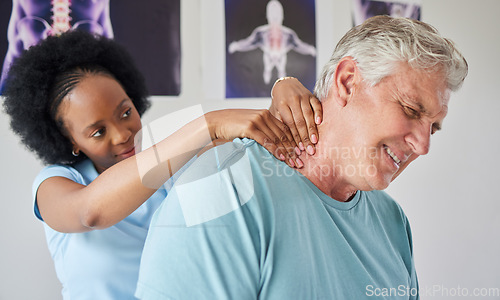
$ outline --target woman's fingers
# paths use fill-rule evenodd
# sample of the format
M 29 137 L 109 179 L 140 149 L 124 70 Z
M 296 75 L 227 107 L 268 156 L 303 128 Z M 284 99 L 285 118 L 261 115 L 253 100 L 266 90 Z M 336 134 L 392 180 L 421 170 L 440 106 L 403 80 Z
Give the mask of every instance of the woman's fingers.
M 297 114 L 297 118 L 296 122 L 299 129 L 304 147 L 307 153 L 311 155 L 315 154 L 315 145 L 318 141 L 319 136 L 317 126 L 321 123 L 322 117 L 322 108 L 321 104 L 317 98 L 310 95 L 309 102 L 301 101 L 301 110 L 294 115 L 294 119 Z M 297 120 L 304 120 L 305 124 L 299 124 Z
M 267 126 L 273 131 L 275 135 L 279 137 L 281 144 L 280 146 L 284 148 L 288 155 L 288 159 L 295 161 L 295 166 L 300 168 L 304 165 L 301 160 L 297 157 L 300 153 L 297 145 L 293 139 L 289 128 L 284 124 L 269 113 L 267 113 L 267 117 L 269 121 L 266 121 Z
M 287 126 L 285 125 L 273 116 L 266 110 L 261 110 L 259 113 L 259 119 L 254 122 L 255 130 L 248 134 L 250 135 L 254 135 L 264 143 L 260 143 L 269 151 L 279 159 L 284 160 L 290 167 L 302 167 L 303 163 L 297 156 L 296 150 L 297 146 L 293 140 L 291 133 Z
M 282 107 L 280 111 L 279 109 L 279 114 L 283 123 L 287 126 L 290 131 L 292 139 L 298 147 L 300 148 L 301 142 L 302 140 L 295 121 L 292 111 L 290 107 L 286 106 L 287 107 Z M 299 150 L 303 150 L 305 149 L 301 149 Z
M 309 102 L 301 101 L 301 110 L 297 112 L 293 116 L 297 118 L 297 126 L 299 127 L 299 131 L 301 135 L 302 140 L 304 149 L 309 155 L 313 155 L 315 152 L 314 144 L 317 143 L 317 139 L 318 135 L 316 125 L 314 121 L 314 113 L 312 108 Z
M 316 125 L 320 125 L 322 123 L 323 117 L 322 105 L 320 101 L 314 96 L 311 96 L 309 100 L 310 100 L 310 104 L 314 112 L 314 121 Z
M 317 126 L 322 122 L 322 109 L 321 104 L 318 99 L 314 96 L 295 78 L 288 78 L 284 80 L 278 80 L 273 87 L 273 94 L 272 104 L 270 109 L 272 113 L 283 121 L 289 128 L 292 135 L 293 139 L 301 151 L 305 151 L 311 155 L 315 153 L 315 145 L 319 138 Z

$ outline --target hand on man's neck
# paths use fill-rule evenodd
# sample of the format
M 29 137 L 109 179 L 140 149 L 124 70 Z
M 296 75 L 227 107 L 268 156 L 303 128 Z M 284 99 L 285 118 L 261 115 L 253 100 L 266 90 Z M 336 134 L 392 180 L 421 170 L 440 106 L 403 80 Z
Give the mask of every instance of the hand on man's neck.
M 343 178 L 341 175 L 342 171 L 341 166 L 337 164 L 339 157 L 331 157 L 333 156 L 337 156 L 341 153 L 333 148 L 337 146 L 328 145 L 328 141 L 321 140 L 321 132 L 327 130 L 334 130 L 334 128 L 328 128 L 329 122 L 324 122 L 318 126 L 318 133 L 320 138 L 316 146 L 316 153 L 312 156 L 303 151 L 299 157 L 304 163 L 304 167 L 297 170 L 303 175 L 324 193 L 337 201 L 344 202 L 350 201 L 356 193 L 357 189 L 346 181 L 347 178 Z

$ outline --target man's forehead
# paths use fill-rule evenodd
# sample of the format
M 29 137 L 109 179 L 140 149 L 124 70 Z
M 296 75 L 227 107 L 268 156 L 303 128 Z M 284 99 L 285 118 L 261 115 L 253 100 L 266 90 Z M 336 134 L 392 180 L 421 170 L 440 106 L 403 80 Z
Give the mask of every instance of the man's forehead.
M 432 114 L 434 112 L 438 110 L 447 109 L 449 101 L 449 93 L 443 92 L 438 92 L 435 97 L 424 97 L 420 95 L 402 93 L 398 93 L 398 98 L 404 101 L 414 105 L 418 108 L 420 112 L 428 114 Z
M 433 115 L 437 114 L 444 110 L 447 110 L 450 96 L 450 91 L 445 84 L 444 79 L 438 76 L 431 76 L 432 78 L 426 78 L 426 80 L 421 80 L 424 78 L 414 77 L 405 77 L 399 82 L 394 82 L 393 91 L 397 99 L 415 106 L 423 113 Z

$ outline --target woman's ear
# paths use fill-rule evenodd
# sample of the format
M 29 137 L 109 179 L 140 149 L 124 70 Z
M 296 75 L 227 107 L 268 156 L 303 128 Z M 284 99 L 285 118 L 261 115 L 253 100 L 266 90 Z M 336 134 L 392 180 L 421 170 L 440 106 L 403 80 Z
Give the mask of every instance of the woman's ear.
M 355 82 L 357 75 L 358 70 L 357 65 L 355 61 L 352 57 L 345 57 L 341 59 L 336 68 L 333 85 L 337 88 L 337 102 L 342 106 L 346 106 L 354 90 Z

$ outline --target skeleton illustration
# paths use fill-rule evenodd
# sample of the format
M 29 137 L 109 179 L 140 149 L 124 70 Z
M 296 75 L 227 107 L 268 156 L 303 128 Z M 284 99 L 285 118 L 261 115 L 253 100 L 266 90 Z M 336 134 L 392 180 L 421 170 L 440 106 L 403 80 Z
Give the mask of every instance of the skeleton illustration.
M 112 38 L 113 34 L 109 13 L 109 0 L 53 0 L 49 1 L 31 0 L 13 0 L 13 8 L 8 27 L 7 34 L 9 45 L 7 53 L 4 61 L 0 85 L 0 91 L 3 90 L 4 82 L 9 68 L 12 62 L 20 55 L 22 51 L 36 44 L 41 40 L 50 35 L 57 35 L 68 30 L 77 28 Z
M 244 39 L 238 41 L 234 41 L 229 44 L 228 51 L 231 54 L 237 51 L 249 51 L 258 48 L 263 51 L 263 61 L 264 65 L 263 80 L 267 85 L 271 80 L 273 67 L 277 69 L 278 77 L 282 77 L 286 76 L 287 54 L 291 49 L 301 54 L 316 56 L 316 51 L 315 47 L 300 40 L 295 31 L 282 25 L 284 16 L 283 7 L 279 1 L 275 0 L 270 0 L 266 8 L 266 13 L 268 24 L 262 25 L 254 29 L 250 36 Z

